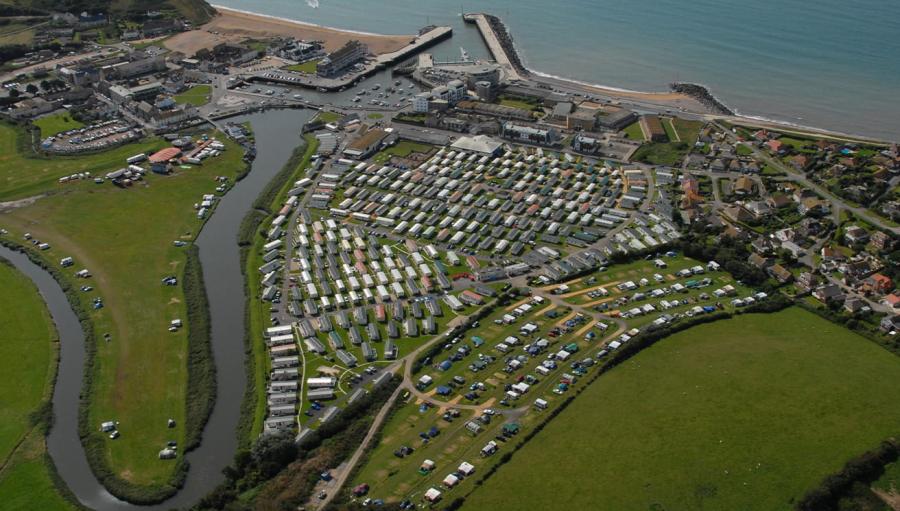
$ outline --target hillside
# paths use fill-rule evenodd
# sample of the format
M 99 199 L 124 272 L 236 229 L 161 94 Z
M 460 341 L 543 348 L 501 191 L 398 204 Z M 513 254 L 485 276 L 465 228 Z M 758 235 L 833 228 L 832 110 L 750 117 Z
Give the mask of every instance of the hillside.
M 35 12 L 65 11 L 75 13 L 86 11 L 93 13 L 98 12 L 108 13 L 116 17 L 134 17 L 141 16 L 149 10 L 155 10 L 170 14 L 182 16 L 190 20 L 195 24 L 206 23 L 216 11 L 203 0 L 45 0 L 0 0 L 0 5 L 12 11 Z

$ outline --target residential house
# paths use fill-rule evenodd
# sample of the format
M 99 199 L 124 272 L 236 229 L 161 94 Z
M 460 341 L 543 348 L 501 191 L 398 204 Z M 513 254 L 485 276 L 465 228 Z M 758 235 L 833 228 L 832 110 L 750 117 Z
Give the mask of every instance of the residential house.
M 755 267 L 759 269 L 766 269 L 770 267 L 773 263 L 772 258 L 762 256 L 762 255 L 754 253 L 748 257 L 748 263 Z
M 753 194 L 754 190 L 754 185 L 753 180 L 746 176 L 740 176 L 735 182 L 733 189 L 735 194 L 740 195 L 749 195 Z
M 846 228 L 844 234 L 844 238 L 848 244 L 854 245 L 859 244 L 866 244 L 869 240 L 869 233 L 864 229 L 858 226 L 853 225 Z
M 887 295 L 882 298 L 881 303 L 895 310 L 900 308 L 900 294 L 892 293 Z
M 887 316 L 882 319 L 880 323 L 880 327 L 883 332 L 888 332 L 897 331 L 900 327 L 900 316 Z
M 861 312 L 866 312 L 870 310 L 870 309 L 864 300 L 856 297 L 849 296 L 845 299 L 843 307 L 845 311 L 851 314 L 855 314 Z
M 790 282 L 793 278 L 792 273 L 781 265 L 779 264 L 774 264 L 767 269 L 768 273 L 780 283 L 785 283 Z
M 820 255 L 823 262 L 838 262 L 843 261 L 847 258 L 841 251 L 834 248 L 830 246 L 823 246 L 820 251 Z
M 811 272 L 802 272 L 798 277 L 796 283 L 796 287 L 802 292 L 806 293 L 810 292 L 818 287 L 820 283 L 820 278 L 815 274 Z
M 773 254 L 775 250 L 775 246 L 771 240 L 767 237 L 759 236 L 751 242 L 751 248 L 756 254 L 767 255 Z
M 895 287 L 891 278 L 881 273 L 876 273 L 863 280 L 858 289 L 865 294 L 869 294 L 884 295 L 890 293 Z
M 779 154 L 785 153 L 786 149 L 785 145 L 779 140 L 769 140 L 764 143 L 772 152 Z
M 819 287 L 812 291 L 812 296 L 827 305 L 833 302 L 844 301 L 844 294 L 840 287 L 834 284 L 826 284 Z
M 746 209 L 742 206 L 738 205 L 733 205 L 727 207 L 722 210 L 722 216 L 731 221 L 741 223 L 752 222 L 755 217 Z
M 880 252 L 885 252 L 893 250 L 894 246 L 894 241 L 891 235 L 881 231 L 875 231 L 870 238 L 870 246 Z
M 822 216 L 828 214 L 830 207 L 827 202 L 817 198 L 807 198 L 802 200 L 798 208 L 798 210 L 801 214 L 809 216 Z

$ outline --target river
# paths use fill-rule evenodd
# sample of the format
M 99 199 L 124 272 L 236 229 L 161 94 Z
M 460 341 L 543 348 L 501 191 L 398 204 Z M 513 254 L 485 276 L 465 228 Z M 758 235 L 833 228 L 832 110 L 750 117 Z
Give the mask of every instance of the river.
M 300 128 L 315 112 L 307 110 L 274 110 L 231 119 L 238 122 L 250 121 L 256 137 L 257 156 L 250 173 L 223 197 L 196 240 L 202 265 L 211 316 L 212 349 L 217 370 L 217 400 L 199 447 L 186 455 L 190 468 L 183 488 L 169 500 L 154 506 L 137 506 L 116 499 L 98 482 L 89 468 L 78 434 L 78 410 L 85 355 L 84 338 L 79 322 L 57 282 L 45 271 L 28 260 L 24 255 L 0 246 L 0 256 L 9 260 L 35 283 L 46 303 L 59 333 L 60 341 L 60 363 L 53 395 L 54 424 L 47 438 L 48 450 L 60 476 L 82 504 L 98 511 L 166 510 L 190 507 L 219 484 L 223 479 L 222 470 L 232 461 L 237 445 L 236 431 L 246 382 L 244 363 L 244 285 L 236 236 L 242 220 L 261 191 L 283 166 L 300 140 Z

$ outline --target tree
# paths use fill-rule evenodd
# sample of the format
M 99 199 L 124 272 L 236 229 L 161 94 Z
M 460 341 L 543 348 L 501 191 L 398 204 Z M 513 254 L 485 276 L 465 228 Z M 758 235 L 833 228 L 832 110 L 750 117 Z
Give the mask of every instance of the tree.
M 33 95 L 37 93 L 39 91 L 38 87 L 33 84 L 34 83 L 29 83 L 26 87 L 26 92 Z
M 40 88 L 45 91 L 49 91 L 51 88 L 51 83 L 46 79 L 40 81 Z
M 20 95 L 20 91 L 17 89 L 11 89 L 9 92 L 9 96 L 13 98 L 18 98 Z

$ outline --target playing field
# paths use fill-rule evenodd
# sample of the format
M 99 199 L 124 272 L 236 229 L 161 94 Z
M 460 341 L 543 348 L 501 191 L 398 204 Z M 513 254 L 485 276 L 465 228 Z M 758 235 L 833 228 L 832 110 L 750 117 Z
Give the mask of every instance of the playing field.
M 600 378 L 481 487 L 469 496 L 463 509 L 653 509 L 727 509 L 762 510 L 785 509 L 828 474 L 837 471 L 850 458 L 876 446 L 882 440 L 900 431 L 900 359 L 873 343 L 799 308 L 768 315 L 749 315 L 694 328 L 667 338 Z
M 36 252 L 56 267 L 62 257 L 73 256 L 75 265 L 61 270 L 76 286 L 89 285 L 94 289 L 80 294 L 82 307 L 89 312 L 97 340 L 89 418 L 93 431 L 103 421 L 119 421 L 120 438 L 113 440 L 95 432 L 110 467 L 117 476 L 140 485 L 165 483 L 171 475 L 176 463 L 157 459 L 157 453 L 172 439 L 184 443 L 187 330 L 167 331 L 171 320 L 187 320 L 184 294 L 181 287 L 163 285 L 161 278 L 182 273 L 185 262 L 184 248 L 173 246 L 173 240 L 193 240 L 202 224 L 192 206 L 205 194 L 213 193 L 217 185 L 216 176 L 227 176 L 232 180 L 243 167 L 241 148 L 220 136 L 227 148 L 220 156 L 207 159 L 202 167 L 177 168 L 171 176 L 149 175 L 125 190 L 108 183 L 98 185 L 88 181 L 71 184 L 65 192 L 1 215 L 0 220 L 18 240 L 25 231 L 52 246 L 49 250 Z M 74 271 L 87 268 L 93 277 L 81 280 L 74 277 Z M 177 421 L 176 429 L 166 428 L 169 417 Z M 94 309 L 94 299 L 102 299 L 103 308 Z
M 71 507 L 59 496 L 50 479 L 44 462 L 45 448 L 42 424 L 36 423 L 29 418 L 50 396 L 52 370 L 56 362 L 55 330 L 48 312 L 34 285 L 24 276 L 4 261 L 0 261 L 0 308 L 3 312 L 0 318 L 0 371 L 3 377 L 0 383 L 0 468 L 0 501 L 5 509 L 50 509 L 67 509 Z
M 108 151 L 80 156 L 57 156 L 50 158 L 37 158 L 32 155 L 20 153 L 18 141 L 20 137 L 27 137 L 23 130 L 0 121 L 0 202 L 63 189 L 57 182 L 60 177 L 83 172 L 90 172 L 96 176 L 123 167 L 125 159 L 137 153 L 155 151 L 164 146 L 164 141 L 152 137 L 144 141 L 125 145 Z

